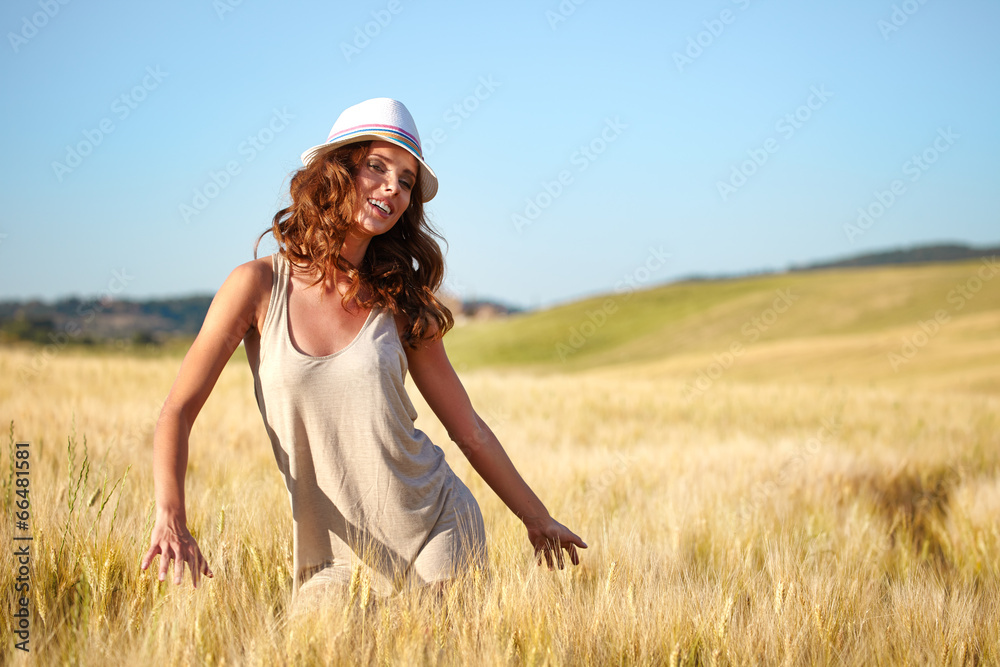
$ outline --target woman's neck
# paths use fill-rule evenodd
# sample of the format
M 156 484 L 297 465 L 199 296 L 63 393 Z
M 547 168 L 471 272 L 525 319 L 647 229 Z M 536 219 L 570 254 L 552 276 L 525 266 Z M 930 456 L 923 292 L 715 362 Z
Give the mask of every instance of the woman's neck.
M 360 267 L 365 255 L 368 246 L 371 240 L 371 236 L 358 234 L 353 229 L 348 231 L 340 252 L 340 256 L 356 267 Z

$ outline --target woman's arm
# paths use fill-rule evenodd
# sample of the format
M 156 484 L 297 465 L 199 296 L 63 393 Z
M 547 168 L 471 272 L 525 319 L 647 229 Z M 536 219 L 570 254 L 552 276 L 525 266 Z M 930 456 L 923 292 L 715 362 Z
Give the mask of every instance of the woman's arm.
M 141 569 L 147 569 L 156 555 L 160 555 L 159 580 L 164 581 L 172 559 L 174 562 L 174 583 L 181 583 L 185 562 L 190 567 L 193 585 L 197 587 L 200 575 L 213 576 L 207 562 L 187 527 L 184 494 L 184 481 L 187 467 L 189 434 L 194 421 L 208 397 L 224 367 L 247 331 L 257 325 L 262 294 L 271 294 L 270 264 L 256 260 L 235 268 L 214 297 L 200 332 L 183 360 L 180 370 L 160 413 L 154 436 L 153 449 L 153 466 L 156 506 L 156 517 L 150 540 L 150 546 L 141 563 Z
M 540 563 L 543 552 L 549 569 L 553 568 L 553 553 L 560 569 L 564 567 L 562 549 L 566 549 L 574 566 L 580 562 L 576 547 L 587 548 L 583 540 L 550 516 L 544 505 L 519 474 L 500 443 L 487 424 L 477 415 L 463 386 L 447 357 L 442 340 L 424 343 L 419 350 L 406 349 L 410 374 L 420 392 L 474 468 L 525 526 Z

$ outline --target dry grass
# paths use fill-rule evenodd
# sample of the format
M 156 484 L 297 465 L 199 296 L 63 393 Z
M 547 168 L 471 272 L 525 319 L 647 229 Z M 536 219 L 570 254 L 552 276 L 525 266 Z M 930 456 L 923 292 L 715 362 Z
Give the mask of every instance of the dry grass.
M 1000 663 L 1000 422 L 1000 399 L 990 393 L 911 391 L 901 386 L 723 378 L 696 399 L 683 399 L 683 382 L 658 369 L 593 370 L 564 376 L 479 370 L 464 377 L 473 400 L 552 513 L 590 543 L 579 568 L 550 572 L 534 567 L 523 529 L 466 463 L 414 392 L 420 422 L 479 499 L 488 528 L 491 573 L 458 582 L 441 599 L 410 592 L 374 605 L 360 595 L 316 614 L 290 615 L 290 509 L 253 397 L 246 364 L 229 364 L 194 429 L 187 484 L 189 521 L 216 574 L 199 590 L 159 583 L 138 565 L 148 543 L 153 490 L 149 451 L 157 410 L 177 370 L 177 360 L 78 356 L 62 351 L 33 379 L 19 381 L 17 371 L 31 352 L 0 350 L 0 425 L 14 421 L 15 439 L 30 441 L 33 546 L 31 656 L 15 651 L 9 622 L 0 627 L 3 663 L 100 664 L 696 664 L 910 664 L 979 665 Z M 0 592 L 5 608 L 13 609 L 12 523 L 4 520 Z

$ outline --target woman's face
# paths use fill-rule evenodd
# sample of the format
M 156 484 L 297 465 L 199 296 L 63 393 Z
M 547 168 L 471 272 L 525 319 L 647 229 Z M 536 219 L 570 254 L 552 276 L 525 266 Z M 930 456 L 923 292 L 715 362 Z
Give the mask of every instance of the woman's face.
M 355 178 L 355 185 L 359 206 L 355 219 L 357 232 L 372 236 L 383 234 L 392 228 L 409 205 L 411 195 L 415 186 L 419 165 L 415 157 L 410 153 L 397 145 L 382 141 L 374 141 Z

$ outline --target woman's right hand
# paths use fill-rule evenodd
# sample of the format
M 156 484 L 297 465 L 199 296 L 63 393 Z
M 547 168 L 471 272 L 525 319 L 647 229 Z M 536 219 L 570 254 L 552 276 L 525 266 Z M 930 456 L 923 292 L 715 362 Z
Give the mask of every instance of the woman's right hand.
M 182 518 L 169 516 L 160 516 L 157 520 L 151 534 L 150 546 L 141 563 L 142 570 L 147 570 L 156 555 L 160 555 L 159 581 L 165 581 L 172 560 L 174 564 L 174 584 L 181 584 L 186 562 L 191 571 L 193 586 L 197 588 L 201 574 L 210 577 L 214 576 L 205 558 Z

